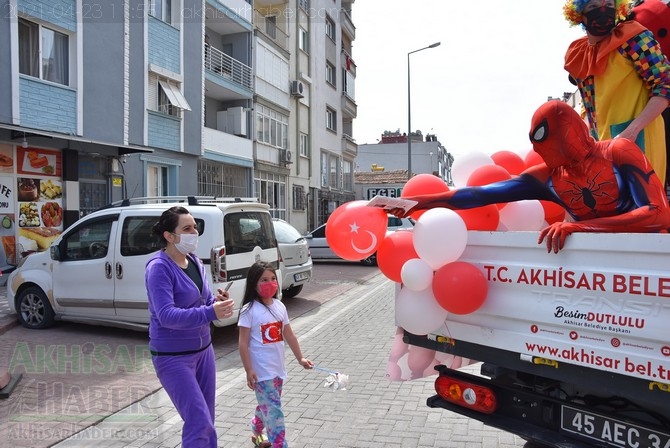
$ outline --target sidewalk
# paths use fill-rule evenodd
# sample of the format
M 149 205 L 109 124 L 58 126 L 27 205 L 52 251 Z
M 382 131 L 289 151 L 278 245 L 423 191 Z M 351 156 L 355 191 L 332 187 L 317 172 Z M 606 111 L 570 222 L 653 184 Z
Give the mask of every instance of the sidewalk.
M 2 285 L 0 288 L 0 335 L 4 333 L 18 324 L 17 316 L 12 305 L 7 302 L 6 286 Z
M 522 447 L 524 442 L 513 435 L 487 427 L 476 421 L 438 409 L 429 409 L 425 399 L 434 394 L 434 377 L 410 382 L 389 382 L 384 377 L 390 346 L 395 330 L 393 312 L 393 284 L 380 274 L 361 285 L 348 291 L 341 299 L 329 301 L 317 310 L 295 319 L 292 326 L 300 340 L 303 352 L 319 366 L 350 375 L 351 389 L 344 391 L 333 391 L 323 386 L 328 373 L 302 369 L 287 352 L 288 378 L 284 387 L 283 403 L 286 416 L 288 444 L 292 447 L 365 448 L 390 447 L 497 447 L 501 448 Z M 85 447 L 110 448 L 132 447 L 136 448 L 179 447 L 182 422 L 164 391 L 160 390 L 53 446 L 61 448 Z M 249 424 L 255 405 L 255 395 L 245 387 L 246 377 L 239 358 L 239 352 L 235 351 L 217 360 L 216 424 L 221 448 L 251 446 Z

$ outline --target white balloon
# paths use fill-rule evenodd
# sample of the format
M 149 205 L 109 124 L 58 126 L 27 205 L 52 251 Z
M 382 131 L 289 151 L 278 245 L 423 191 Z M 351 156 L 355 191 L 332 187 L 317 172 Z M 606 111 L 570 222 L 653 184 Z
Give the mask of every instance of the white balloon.
M 462 218 L 452 210 L 444 208 L 435 208 L 428 210 L 420 216 L 415 225 L 413 239 L 414 249 L 422 260 L 435 270 L 446 264 L 457 260 L 462 254 L 467 244 L 467 228 Z
M 544 210 L 541 204 L 538 200 L 523 200 L 509 203 L 499 211 L 500 215 L 500 224 L 510 231 L 536 231 L 541 230 L 544 226 Z
M 395 308 L 396 325 L 401 327 L 413 334 L 420 335 L 424 335 L 438 329 L 444 322 L 448 314 L 446 310 L 440 306 L 434 297 L 431 286 L 423 291 L 414 291 L 407 288 L 402 288 L 400 292 L 396 295 Z
M 418 258 L 407 260 L 401 269 L 401 279 L 404 286 L 414 291 L 420 291 L 424 290 L 432 285 L 434 271 L 426 262 Z
M 452 177 L 455 187 L 463 187 L 467 185 L 467 182 L 471 174 L 478 168 L 485 165 L 491 165 L 495 164 L 492 158 L 488 155 L 482 152 L 472 152 L 456 158 L 455 159 L 452 166 Z

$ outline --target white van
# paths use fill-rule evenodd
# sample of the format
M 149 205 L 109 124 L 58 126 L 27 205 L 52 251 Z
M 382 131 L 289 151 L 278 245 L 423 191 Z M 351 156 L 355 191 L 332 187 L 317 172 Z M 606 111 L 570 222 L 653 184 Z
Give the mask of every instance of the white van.
M 233 317 L 213 322 L 217 327 L 235 324 L 242 303 L 248 268 L 257 260 L 271 262 L 279 271 L 277 242 L 268 205 L 241 198 L 224 199 L 196 197 L 182 197 L 135 198 L 115 203 L 82 218 L 62 233 L 52 244 L 49 250 L 32 254 L 21 260 L 16 270 L 11 273 L 7 282 L 8 302 L 13 304 L 23 327 L 36 329 L 48 327 L 57 319 L 143 330 L 148 329 L 149 313 L 144 277 L 145 265 L 151 254 L 160 249 L 159 239 L 150 231 L 163 211 L 175 205 L 185 206 L 195 219 L 200 235 L 196 255 L 206 264 L 210 285 L 214 291 L 232 281 L 233 285 L 228 292 L 237 304 Z

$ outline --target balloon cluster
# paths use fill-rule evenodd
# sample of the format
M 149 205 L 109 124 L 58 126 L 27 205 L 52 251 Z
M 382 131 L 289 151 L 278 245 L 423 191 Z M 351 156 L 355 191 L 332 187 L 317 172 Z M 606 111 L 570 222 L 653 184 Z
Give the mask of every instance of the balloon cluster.
M 396 324 L 411 333 L 422 335 L 438 329 L 449 314 L 469 314 L 480 308 L 485 302 L 488 291 L 487 281 L 480 269 L 470 263 L 459 260 L 467 245 L 468 230 L 493 231 L 520 230 L 538 231 L 547 223 L 562 221 L 565 213 L 562 208 L 551 202 L 533 200 L 491 205 L 465 210 L 454 211 L 446 208 L 435 208 L 411 213 L 416 222 L 414 229 L 409 231 L 386 232 L 387 214 L 382 208 L 366 207 L 367 201 L 352 201 L 337 208 L 329 218 L 326 227 L 326 238 L 332 250 L 342 258 L 354 261 L 362 260 L 376 253 L 379 269 L 387 278 L 403 285 L 396 297 Z M 490 156 L 482 153 L 472 153 L 456 160 L 451 169 L 456 187 L 479 186 L 513 178 L 528 168 L 543 161 L 532 149 L 524 158 L 511 151 L 500 151 Z M 448 192 L 449 188 L 440 178 L 427 174 L 419 174 L 408 181 L 402 191 L 401 197 Z

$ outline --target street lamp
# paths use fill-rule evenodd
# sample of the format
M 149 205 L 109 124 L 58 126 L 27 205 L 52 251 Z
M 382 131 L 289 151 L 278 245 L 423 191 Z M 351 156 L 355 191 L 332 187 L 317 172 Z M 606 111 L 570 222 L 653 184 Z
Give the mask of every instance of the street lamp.
M 411 165 L 411 95 L 410 72 L 410 55 L 417 52 L 439 46 L 441 42 L 436 42 L 426 47 L 422 48 L 407 53 L 407 80 L 408 84 L 407 88 L 408 96 L 408 131 L 407 135 L 408 157 L 408 179 L 411 179 L 411 174 L 412 170 Z

